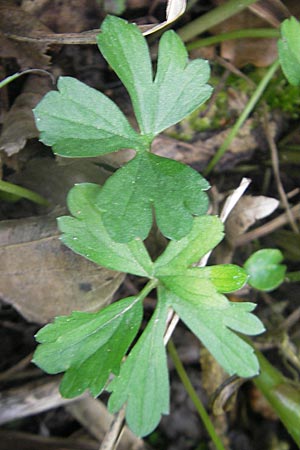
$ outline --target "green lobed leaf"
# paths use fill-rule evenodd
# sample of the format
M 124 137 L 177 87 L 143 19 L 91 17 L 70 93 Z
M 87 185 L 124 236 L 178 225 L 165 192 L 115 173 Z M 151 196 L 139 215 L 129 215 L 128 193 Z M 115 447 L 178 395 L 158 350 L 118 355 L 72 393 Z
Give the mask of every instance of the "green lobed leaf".
M 138 330 L 142 319 L 142 305 L 137 297 L 129 297 L 111 305 L 96 313 L 74 312 L 69 316 L 57 317 L 53 323 L 47 325 L 37 333 L 36 338 L 40 344 L 35 351 L 33 362 L 48 373 L 53 374 L 65 372 L 60 388 L 63 397 L 71 398 L 79 395 L 88 388 L 93 396 L 99 395 L 107 381 L 110 373 L 118 374 L 122 358 L 128 349 Z
M 300 85 L 300 24 L 298 20 L 294 17 L 290 17 L 289 19 L 285 19 L 281 25 L 281 32 L 282 38 L 278 42 L 278 46 L 279 58 L 282 69 L 286 77 L 290 84 L 296 86 Z
M 97 36 L 97 40 L 99 48 L 104 57 L 121 80 L 130 95 L 133 106 L 138 123 L 143 134 L 153 134 L 153 129 L 152 124 L 154 119 L 155 101 L 152 90 L 152 66 L 149 51 L 146 40 L 136 25 L 130 24 L 125 20 L 112 16 L 107 16 L 101 26 L 101 33 Z
M 209 188 L 208 182 L 193 169 L 176 161 L 161 157 L 148 152 L 138 154 L 129 162 L 108 179 L 102 189 L 97 203 L 103 211 L 103 223 L 115 241 L 122 242 L 127 242 L 137 237 L 145 239 L 149 233 L 152 223 L 152 211 L 154 210 L 157 224 L 162 233 L 170 239 L 179 239 L 186 235 L 191 229 L 193 224 L 193 215 L 200 215 L 206 213 L 208 206 L 207 196 L 203 191 Z
M 55 153 L 67 157 L 91 157 L 116 151 L 122 148 L 133 148 L 137 150 L 141 148 L 148 148 L 149 142 L 142 136 L 135 132 L 119 108 L 106 96 L 100 92 L 71 77 L 60 77 L 58 81 L 58 91 L 51 91 L 44 97 L 34 110 L 34 114 L 37 127 L 40 132 L 40 139 L 43 143 L 52 147 Z
M 133 274 L 141 276 L 147 276 L 151 278 L 153 271 L 153 264 L 147 251 L 140 239 L 136 239 L 126 244 L 117 243 L 111 238 L 102 222 L 102 212 L 97 206 L 99 196 L 101 192 L 101 187 L 95 184 L 89 183 L 82 183 L 73 187 L 69 193 L 68 198 L 68 206 L 73 217 L 67 216 L 58 219 L 59 228 L 63 234 L 61 238 L 62 242 L 75 252 L 98 264 L 114 270 Z
M 246 283 L 248 276 L 244 269 L 235 265 L 219 265 L 200 268 L 183 269 L 179 272 L 171 274 L 167 274 L 167 270 L 165 269 L 163 274 L 158 273 L 157 276 L 167 287 L 179 296 L 183 296 L 190 299 L 200 296 L 206 293 L 207 285 L 208 280 L 213 285 L 217 292 L 225 293 L 235 291 L 241 288 Z
M 228 293 L 233 292 L 240 289 L 244 286 L 247 281 L 248 277 L 247 272 L 243 268 L 233 264 L 224 264 L 220 265 L 209 266 L 193 270 L 201 270 L 201 275 L 203 278 L 203 273 L 212 282 L 218 292 L 224 293 Z
M 137 436 L 145 436 L 154 430 L 158 424 L 162 414 L 168 414 L 169 410 L 169 384 L 166 352 L 163 340 L 165 330 L 167 315 L 167 303 L 159 301 L 152 317 L 146 328 L 121 368 L 119 375 L 108 385 L 108 390 L 112 392 L 109 401 L 108 406 L 111 412 L 117 412 L 126 402 L 126 416 L 127 424 Z
M 157 71 L 154 84 L 157 89 L 157 97 L 154 129 L 154 133 L 157 134 L 172 125 L 180 121 L 204 103 L 211 95 L 212 91 L 212 87 L 206 84 L 210 76 L 210 70 L 208 61 L 202 59 L 198 59 L 188 62 L 188 55 L 185 46 L 178 35 L 171 30 L 164 33 L 160 40 L 158 54 Z
M 216 216 L 205 215 L 205 216 L 196 217 L 193 219 L 193 223 L 191 231 L 181 239 L 177 241 L 171 241 L 161 256 L 157 258 L 154 265 L 156 274 L 161 273 L 165 270 L 170 273 L 170 271 L 179 272 L 184 268 L 186 268 L 197 262 L 212 249 L 217 246 L 224 236 L 224 226 L 220 219 Z
M 165 129 L 181 120 L 196 109 L 210 97 L 212 89 L 207 83 L 210 73 L 208 62 L 198 59 L 189 63 L 186 49 L 180 38 L 172 31 L 165 32 L 160 41 L 158 54 L 157 71 L 154 82 L 149 50 L 145 39 L 136 25 L 128 23 L 120 18 L 108 16 L 104 21 L 101 27 L 102 33 L 96 38 L 101 52 L 123 83 L 128 91 L 131 98 L 136 117 L 142 133 L 153 137 Z
M 160 293 L 162 300 L 169 303 L 180 317 L 191 330 L 201 341 L 225 370 L 231 375 L 236 374 L 242 377 L 250 377 L 258 374 L 259 370 L 259 365 L 253 348 L 234 332 L 235 331 L 248 335 L 254 335 L 259 334 L 264 331 L 263 325 L 257 317 L 250 312 L 257 306 L 252 303 L 233 303 L 228 301 L 226 297 L 216 292 L 215 288 L 211 282 L 207 280 L 205 284 L 203 283 L 201 295 L 191 295 L 187 285 L 186 294 L 182 286 L 181 297 L 169 289 L 162 288 Z
M 281 264 L 283 256 L 280 250 L 276 249 L 262 249 L 251 255 L 245 263 L 244 267 L 249 276 L 248 284 L 255 288 L 264 291 L 270 291 L 276 289 L 284 281 L 286 270 L 286 266 Z

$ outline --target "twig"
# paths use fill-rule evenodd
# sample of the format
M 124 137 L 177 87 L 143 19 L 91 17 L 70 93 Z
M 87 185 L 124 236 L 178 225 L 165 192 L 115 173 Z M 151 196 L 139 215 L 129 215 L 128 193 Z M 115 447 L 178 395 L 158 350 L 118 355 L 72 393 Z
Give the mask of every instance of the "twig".
M 99 450 L 114 450 L 117 448 L 118 442 L 123 430 L 123 426 L 125 415 L 125 409 L 124 405 L 116 415 L 115 415 L 113 420 L 108 431 L 105 435 L 105 436 L 100 446 Z
M 288 219 L 287 213 L 284 213 L 279 216 L 271 221 L 241 236 L 237 237 L 235 244 L 235 248 L 246 244 L 256 239 L 271 233 L 289 222 L 289 217 Z M 300 203 L 291 208 L 291 212 L 294 218 L 300 218 Z
M 292 213 L 291 214 L 291 209 L 289 204 L 288 199 L 283 187 L 280 175 L 280 171 L 278 153 L 277 147 L 274 139 L 271 133 L 270 128 L 268 121 L 267 114 L 266 105 L 264 105 L 264 115 L 263 122 L 266 136 L 271 153 L 271 158 L 273 170 L 279 196 L 286 212 L 289 220 L 290 225 L 293 231 L 297 234 L 299 234 L 299 230 L 294 217 Z
M 0 382 L 2 382 L 10 378 L 11 376 L 27 367 L 30 363 L 32 359 L 33 353 L 30 353 L 30 354 L 26 356 L 22 359 L 16 364 L 0 374 Z

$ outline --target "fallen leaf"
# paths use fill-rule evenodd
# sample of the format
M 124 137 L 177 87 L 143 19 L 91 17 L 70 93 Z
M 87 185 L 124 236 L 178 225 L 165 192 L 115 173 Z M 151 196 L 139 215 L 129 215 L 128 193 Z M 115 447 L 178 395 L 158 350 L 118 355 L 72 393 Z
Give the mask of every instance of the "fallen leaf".
M 258 2 L 249 6 L 249 9 L 255 13 L 255 14 L 263 19 L 275 27 L 279 27 L 281 22 L 286 18 L 290 17 L 290 12 L 287 6 L 283 4 L 283 2 L 279 0 L 262 0 Z
M 124 279 L 124 275 L 98 266 L 75 254 L 60 243 L 58 231 L 54 214 L 58 216 L 61 212 L 55 211 L 48 215 L 0 222 L 0 294 L 4 301 L 13 305 L 26 318 L 31 321 L 42 323 L 49 321 L 56 315 L 67 314 L 74 310 L 97 310 L 109 302 L 113 294 Z M 68 191 L 74 184 L 86 181 L 102 184 L 108 175 L 104 170 L 89 161 L 67 160 L 65 164 L 59 164 L 55 159 L 45 157 L 29 161 L 24 171 L 14 176 L 12 181 L 37 192 L 46 197 L 53 206 L 64 208 Z
M 46 216 L 0 222 L 0 296 L 6 302 L 12 305 L 29 321 L 44 323 L 50 321 L 54 316 L 70 314 L 73 310 L 86 311 L 96 311 L 107 304 L 124 279 L 124 274 L 103 268 L 75 254 L 59 242 L 55 218 Z
M 231 62 L 237 67 L 242 67 L 247 64 L 252 64 L 258 67 L 265 67 L 270 65 L 277 57 L 277 39 L 248 38 L 225 41 L 220 44 L 220 55 Z M 220 34 L 237 30 L 241 30 L 253 28 L 264 28 L 269 27 L 269 23 L 275 23 L 277 11 L 273 12 L 263 3 L 267 2 L 260 2 L 259 17 L 256 14 L 257 9 L 253 12 L 248 9 L 244 9 L 243 11 L 224 21 L 210 30 L 215 34 Z M 219 5 L 226 2 L 223 0 L 214 0 Z
M 52 158 L 46 157 L 41 158 L 35 158 L 28 162 L 24 170 L 10 178 L 9 181 L 19 184 L 27 188 L 37 192 L 45 198 L 54 206 L 58 205 L 62 206 L 66 206 L 66 198 L 69 191 L 75 184 L 86 182 L 101 184 L 107 179 L 109 173 L 89 160 L 69 159 L 65 159 L 60 162 Z
M 23 7 L 32 12 L 33 10 L 40 18 L 40 20 L 47 24 L 56 33 L 31 33 L 18 35 L 14 34 L 9 34 L 10 37 L 17 40 L 44 42 L 58 44 L 92 44 L 96 43 L 96 38 L 99 33 L 99 29 L 94 29 L 83 32 L 80 31 L 87 28 L 83 23 L 82 19 L 87 16 L 93 19 L 99 18 L 96 10 L 92 9 L 86 5 L 93 4 L 93 0 L 86 0 L 87 3 L 82 6 L 83 3 L 78 0 L 73 0 L 66 3 L 59 1 L 47 1 L 40 0 L 35 7 L 31 0 L 24 0 Z M 186 8 L 186 0 L 168 0 L 166 10 L 166 20 L 158 24 L 154 23 L 142 25 L 138 25 L 144 35 L 148 35 L 166 27 L 179 18 L 184 12 Z M 71 32 L 66 32 L 66 23 L 68 28 Z M 99 26 L 97 21 L 95 26 Z M 89 14 L 85 13 L 89 10 Z M 79 30 L 77 29 L 79 24 Z
M 55 33 L 76 33 L 93 28 L 98 28 L 101 21 L 101 8 L 99 4 L 96 0 L 70 0 L 66 1 L 56 0 L 22 0 L 22 9 L 27 12 L 35 16 L 52 31 Z
M 16 153 L 24 147 L 28 139 L 37 138 L 39 134 L 34 121 L 32 110 L 46 93 L 51 89 L 51 83 L 50 78 L 46 76 L 30 75 L 25 83 L 23 91 L 16 99 L 9 111 L 4 118 L 1 137 L 0 138 L 0 150 L 4 150 L 9 157 Z
M 12 36 L 24 36 L 41 33 L 48 33 L 50 30 L 36 18 L 19 7 L 13 5 L 7 0 L 2 0 L 0 7 L 0 56 L 4 58 L 16 58 L 19 64 L 21 69 L 25 69 L 29 67 L 40 68 L 47 68 L 50 61 L 50 57 L 46 55 L 48 44 L 41 42 L 23 42 L 13 40 Z
M 256 196 L 244 195 L 239 201 L 227 219 L 225 228 L 226 230 L 226 239 L 233 247 L 236 238 L 241 235 L 252 225 L 258 220 L 266 217 L 273 213 L 279 204 L 278 200 L 274 198 L 263 196 Z

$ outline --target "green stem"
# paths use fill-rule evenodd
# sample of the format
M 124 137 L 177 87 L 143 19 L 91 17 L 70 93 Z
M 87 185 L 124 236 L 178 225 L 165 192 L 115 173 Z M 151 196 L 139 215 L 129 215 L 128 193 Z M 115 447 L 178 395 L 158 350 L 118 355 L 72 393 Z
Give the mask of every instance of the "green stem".
M 158 286 L 158 281 L 157 279 L 153 279 L 149 281 L 140 292 L 137 297 L 139 299 L 137 300 L 142 300 L 154 289 Z
M 286 275 L 286 281 L 291 282 L 299 282 L 300 280 L 300 271 L 297 271 L 293 272 L 287 272 Z
M 54 83 L 54 79 L 51 73 L 43 69 L 29 69 L 22 72 L 18 72 L 12 75 L 7 77 L 1 81 L 0 82 L 0 89 L 4 87 L 6 85 L 23 75 L 30 73 L 43 73 L 49 75 L 51 78 L 53 83 Z
M 208 37 L 193 42 L 187 45 L 188 51 L 211 45 L 218 44 L 225 41 L 246 38 L 280 38 L 280 33 L 277 29 L 267 28 L 260 28 L 256 29 L 252 29 L 243 29 Z
M 263 93 L 274 74 L 280 65 L 277 59 L 269 68 L 265 75 L 260 82 L 241 115 L 239 117 L 227 136 L 206 168 L 203 175 L 207 176 L 219 161 L 230 145 L 233 140 L 237 134 L 239 130 L 250 114 L 260 99 Z
M 216 433 L 215 429 L 208 415 L 191 382 L 186 372 L 180 359 L 176 349 L 171 339 L 167 344 L 168 351 L 171 357 L 177 372 L 190 398 L 195 406 L 198 413 L 201 419 L 217 450 L 225 450 L 221 440 Z
M 261 352 L 256 351 L 256 355 L 258 359 L 260 367 L 260 374 L 252 380 L 258 389 L 259 389 L 276 412 L 286 428 L 299 447 L 300 445 L 300 399 L 299 384 L 296 384 L 284 377 L 276 368 L 271 365 Z
M 49 202 L 44 198 L 38 194 L 30 190 L 20 186 L 1 180 L 0 181 L 0 190 L 7 193 L 12 194 L 18 197 L 25 198 L 32 201 L 32 202 L 45 206 L 49 206 Z
M 1 81 L 0 82 L 0 89 L 4 87 L 4 86 L 8 84 L 22 75 L 22 73 L 16 73 L 12 75 L 7 77 Z
M 232 16 L 240 12 L 244 9 L 257 1 L 258 0 L 229 0 L 224 4 L 214 9 L 203 15 L 181 28 L 178 32 L 184 42 L 186 42 L 214 26 L 222 22 Z

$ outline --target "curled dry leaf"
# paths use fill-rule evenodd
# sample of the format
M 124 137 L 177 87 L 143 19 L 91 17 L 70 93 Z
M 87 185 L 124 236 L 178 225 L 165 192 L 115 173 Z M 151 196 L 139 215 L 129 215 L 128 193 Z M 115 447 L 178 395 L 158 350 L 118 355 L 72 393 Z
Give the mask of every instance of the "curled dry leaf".
M 75 310 L 94 310 L 99 309 L 106 304 L 124 279 L 124 275 L 98 266 L 77 255 L 60 243 L 59 234 L 54 216 L 43 216 L 0 222 L 0 296 L 5 301 L 13 305 L 28 320 L 40 323 L 47 322 L 57 315 L 67 314 Z M 12 181 L 40 193 L 53 205 L 65 206 L 67 193 L 74 184 L 86 181 L 101 183 L 106 179 L 105 171 L 88 161 L 69 160 L 66 165 L 60 165 L 52 158 L 34 159 L 28 163 L 26 169 L 15 177 Z M 59 213 L 55 210 L 55 216 Z
M 101 8 L 98 1 L 92 0 L 70 0 L 66 1 L 56 0 L 22 0 L 22 9 L 35 16 L 55 33 L 78 33 L 84 30 L 98 27 L 101 20 Z M 115 0 L 113 3 L 118 3 Z
M 258 220 L 266 217 L 273 213 L 278 206 L 279 202 L 277 199 L 264 196 L 252 196 L 248 195 L 241 198 L 229 216 L 226 223 L 226 237 L 228 242 L 234 247 L 234 243 L 236 238 L 241 235 Z
M 51 59 L 45 54 L 48 48 L 48 44 L 41 42 L 18 42 L 13 39 L 13 36 L 25 36 L 42 33 L 48 33 L 50 30 L 35 17 L 23 10 L 19 6 L 14 6 L 11 2 L 5 0 L 1 2 L 0 9 L 0 56 L 4 58 L 16 58 L 19 64 L 21 69 L 30 67 L 39 68 L 47 68 Z
M 17 98 L 4 119 L 1 137 L 0 138 L 0 150 L 4 150 L 9 157 L 16 153 L 24 147 L 28 139 L 37 138 L 39 134 L 34 121 L 32 110 L 51 87 L 51 83 L 50 78 L 45 75 L 41 76 L 34 75 L 30 75 L 24 87 L 23 91 Z
M 146 25 L 141 27 L 143 34 L 146 35 L 151 34 L 159 30 L 164 28 L 169 25 L 175 21 L 185 12 L 186 6 L 186 0 L 168 0 L 167 4 L 166 13 L 166 20 L 162 22 L 159 24 L 152 24 Z
M 236 67 L 242 67 L 247 64 L 253 64 L 259 67 L 265 67 L 270 65 L 277 57 L 277 38 L 245 38 L 241 39 L 231 40 L 222 42 L 220 46 L 221 50 L 221 56 L 225 59 L 231 61 Z M 211 31 L 215 34 L 220 34 L 230 32 L 237 30 L 241 30 L 253 28 L 268 28 L 271 20 L 272 24 L 276 19 L 276 11 L 270 11 L 266 5 L 260 5 L 260 17 L 251 11 L 246 9 L 214 27 Z M 221 4 L 225 3 L 225 0 L 218 0 L 217 3 Z M 258 2 L 262 4 L 267 2 Z M 267 16 L 267 10 L 269 14 Z
M 0 230 L 0 297 L 6 302 L 13 305 L 27 320 L 39 323 L 49 322 L 54 316 L 69 314 L 74 310 L 89 311 L 96 311 L 107 304 L 124 279 L 124 274 L 103 268 L 77 255 L 60 243 L 55 219 L 48 216 L 0 222 Z

